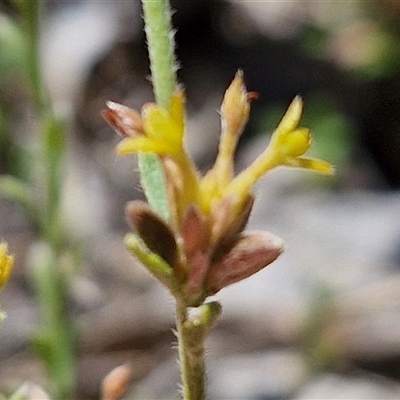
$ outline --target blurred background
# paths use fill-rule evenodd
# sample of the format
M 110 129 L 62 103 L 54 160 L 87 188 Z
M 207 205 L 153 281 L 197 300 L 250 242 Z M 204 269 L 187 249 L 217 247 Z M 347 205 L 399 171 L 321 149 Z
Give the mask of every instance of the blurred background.
M 243 69 L 248 89 L 259 93 L 259 99 L 253 102 L 251 117 L 240 144 L 237 156 L 237 171 L 247 166 L 268 143 L 268 138 L 294 96 L 300 94 L 306 103 L 302 124 L 312 129 L 315 140 L 312 154 L 336 164 L 337 174 L 331 178 L 315 176 L 303 171 L 277 170 L 260 181 L 255 207 L 248 229 L 272 230 L 286 241 L 286 252 L 266 270 L 219 293 L 224 311 L 208 342 L 210 398 L 259 400 L 288 399 L 400 399 L 400 2 L 388 0 L 331 2 L 327 1 L 257 1 L 176 0 L 172 2 L 180 80 L 186 89 L 188 113 L 188 148 L 199 167 L 206 172 L 215 158 L 220 128 L 218 110 L 224 92 L 238 68 Z M 68 133 L 63 198 L 63 218 L 71 236 L 81 244 L 83 263 L 70 285 L 69 307 L 79 332 L 79 399 L 97 399 L 103 377 L 113 368 L 128 361 L 134 370 L 132 387 L 126 399 L 173 399 L 179 377 L 173 335 L 174 314 L 172 298 L 126 253 L 122 240 L 129 228 L 124 217 L 124 202 L 143 197 L 136 173 L 135 157 L 116 158 L 114 147 L 119 140 L 99 114 L 109 99 L 137 109 L 153 98 L 139 1 L 48 1 L 43 10 L 40 47 L 43 75 L 56 113 L 64 122 Z M 0 346 L 0 392 L 26 381 L 47 385 L 45 370 L 30 351 L 29 341 L 39 319 L 36 301 L 26 270 L 26 257 L 35 234 L 21 207 L 2 199 L 0 203 L 0 234 L 16 257 L 15 270 L 10 283 L 0 295 L 1 308 L 9 315 L 3 325 Z M 3 0 L 0 4 L 0 172 L 4 174 L 18 170 L 16 148 L 34 146 L 34 123 L 26 90 L 19 46 L 7 40 L 10 28 L 5 22 L 18 16 L 12 4 Z

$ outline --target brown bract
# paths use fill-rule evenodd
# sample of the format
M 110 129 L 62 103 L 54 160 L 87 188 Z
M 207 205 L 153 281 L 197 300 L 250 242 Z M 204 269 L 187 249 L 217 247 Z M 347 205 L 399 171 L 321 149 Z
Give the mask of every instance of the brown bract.
M 107 101 L 107 108 L 101 112 L 102 116 L 117 133 L 122 137 L 134 137 L 144 133 L 143 128 L 143 122 L 141 117 L 139 113 L 132 109 L 128 107 L 118 103 L 111 101 Z
M 106 120 L 123 138 L 117 147 L 118 154 L 153 153 L 161 158 L 165 176 L 169 218 L 165 221 L 144 202 L 130 202 L 127 207 L 127 217 L 141 239 L 131 237 L 128 241 L 131 250 L 147 267 L 152 274 L 163 283 L 188 306 L 198 306 L 209 296 L 214 294 L 226 286 L 246 278 L 273 262 L 283 252 L 283 241 L 270 233 L 244 233 L 254 203 L 253 188 L 255 183 L 269 171 L 280 166 L 302 168 L 328 175 L 333 174 L 334 167 L 324 160 L 304 157 L 313 142 L 310 129 L 300 126 L 303 104 L 299 95 L 294 99 L 272 135 L 269 144 L 253 162 L 236 176 L 234 167 L 235 153 L 239 139 L 248 120 L 252 100 L 257 97 L 255 93 L 247 91 L 242 71 L 238 71 L 231 84 L 225 92 L 221 106 L 221 134 L 218 152 L 214 165 L 203 177 L 185 149 L 186 123 L 186 101 L 184 91 L 178 87 L 166 108 L 154 103 L 145 104 L 140 113 L 118 103 L 108 102 L 103 115 Z
M 145 202 L 137 201 L 129 202 L 126 209 L 127 217 L 148 250 L 158 255 L 174 270 L 174 282 L 179 282 L 178 293 L 189 306 L 199 306 L 207 297 L 216 293 L 224 287 L 246 278 L 273 262 L 283 252 L 283 241 L 271 233 L 243 233 L 253 204 L 253 199 L 249 198 L 243 213 L 235 220 L 226 225 L 226 219 L 222 216 L 220 221 L 214 221 L 215 225 L 207 226 L 208 222 L 199 209 L 194 206 L 188 208 L 180 230 L 174 232 Z M 218 235 L 212 235 L 212 227 L 221 224 Z

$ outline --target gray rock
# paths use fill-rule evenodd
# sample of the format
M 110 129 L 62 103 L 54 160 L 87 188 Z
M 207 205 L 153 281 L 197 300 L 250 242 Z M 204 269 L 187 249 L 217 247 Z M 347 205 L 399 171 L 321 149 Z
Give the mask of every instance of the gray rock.
M 348 400 L 352 399 L 356 400 L 361 399 L 379 400 L 400 399 L 400 388 L 399 384 L 375 375 L 368 374 L 364 374 L 356 376 L 343 376 L 332 374 L 325 374 L 311 381 L 303 387 L 292 400 L 325 400 L 338 399 Z
M 306 364 L 301 354 L 290 350 L 271 350 L 273 351 L 245 354 L 237 354 L 230 356 L 219 358 L 210 364 L 209 372 L 210 398 L 217 400 L 229 399 L 232 400 L 251 400 L 277 398 L 281 399 L 286 398 L 303 382 L 307 374 Z

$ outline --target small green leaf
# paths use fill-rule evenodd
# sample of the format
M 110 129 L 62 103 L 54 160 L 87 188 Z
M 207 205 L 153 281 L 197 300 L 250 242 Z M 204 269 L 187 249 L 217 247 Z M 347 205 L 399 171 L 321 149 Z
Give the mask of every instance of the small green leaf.
M 24 206 L 30 206 L 32 202 L 27 184 L 21 180 L 9 175 L 4 175 L 0 177 L 0 195 L 3 197 L 16 202 Z
M 129 252 L 137 258 L 149 271 L 155 277 L 172 291 L 177 287 L 177 283 L 174 271 L 160 256 L 152 252 L 148 249 L 140 238 L 133 234 L 127 234 L 125 237 L 125 245 Z
M 138 161 L 140 172 L 141 184 L 147 199 L 152 208 L 166 221 L 168 221 L 169 217 L 168 199 L 167 198 L 166 183 L 164 171 L 160 160 L 158 156 L 154 154 L 149 154 L 139 154 Z
M 40 225 L 40 214 L 38 210 L 31 192 L 29 185 L 25 182 L 12 176 L 8 175 L 0 176 L 0 196 L 7 199 L 12 201 L 22 206 L 33 222 L 38 226 Z
M 0 85 L 8 78 L 16 78 L 23 75 L 26 79 L 27 60 L 26 53 L 26 42 L 22 31 L 18 25 L 10 18 L 4 14 L 0 14 Z

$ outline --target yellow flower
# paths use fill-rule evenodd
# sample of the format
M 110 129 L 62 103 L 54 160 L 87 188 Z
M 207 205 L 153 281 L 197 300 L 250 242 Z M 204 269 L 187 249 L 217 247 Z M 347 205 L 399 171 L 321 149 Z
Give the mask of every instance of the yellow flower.
M 167 155 L 178 160 L 186 156 L 183 149 L 184 129 L 184 110 L 184 95 L 182 90 L 177 90 L 171 100 L 169 111 L 153 103 L 145 104 L 142 108 L 141 113 L 143 124 L 143 133 L 132 137 L 127 137 L 122 140 L 117 147 L 117 151 L 119 155 L 130 154 L 140 152 L 151 152 L 162 156 Z
M 231 225 L 238 217 L 249 200 L 253 186 L 267 171 L 279 166 L 298 167 L 325 174 L 333 174 L 333 166 L 322 160 L 302 157 L 311 146 L 312 141 L 309 129 L 298 126 L 301 117 L 303 105 L 300 96 L 294 99 L 271 138 L 269 145 L 261 155 L 246 169 L 237 176 L 234 176 L 234 156 L 238 141 L 249 116 L 251 100 L 255 97 L 254 93 L 246 91 L 243 75 L 240 70 L 225 93 L 221 108 L 221 122 L 222 130 L 217 158 L 213 168 L 202 178 L 185 150 L 184 144 L 185 136 L 185 100 L 183 90 L 177 90 L 171 99 L 169 108 L 165 109 L 153 103 L 147 104 L 141 109 L 141 115 L 126 107 L 115 103 L 108 103 L 108 110 L 102 113 L 106 120 L 124 137 L 117 147 L 117 152 L 122 155 L 134 153 L 147 152 L 158 154 L 162 158 L 167 180 L 169 202 L 173 226 L 179 230 L 188 207 L 197 206 L 206 219 L 210 220 L 208 225 L 212 230 L 216 219 L 227 226 Z
M 107 103 L 107 108 L 102 114 L 108 123 L 119 133 L 124 137 L 117 147 L 117 153 L 121 155 L 145 152 L 158 154 L 162 159 L 167 177 L 169 204 L 174 226 L 179 227 L 185 211 L 190 204 L 197 204 L 199 200 L 200 177 L 195 166 L 184 149 L 185 119 L 184 92 L 179 88 L 171 98 L 169 110 L 152 103 L 146 104 L 142 107 L 141 116 L 133 110 L 120 104 L 112 102 Z
M 319 159 L 302 157 L 312 145 L 312 137 L 309 128 L 298 127 L 303 109 L 303 103 L 300 97 L 296 96 L 283 117 L 277 128 L 273 133 L 269 144 L 262 154 L 246 169 L 231 181 L 226 190 L 224 195 L 233 194 L 240 199 L 249 191 L 258 179 L 262 177 L 265 173 L 274 168 L 280 166 L 296 167 L 310 170 L 321 174 L 332 175 L 334 172 L 334 168 L 330 163 Z
M 6 244 L 1 242 L 0 247 L 0 288 L 1 290 L 8 281 L 12 271 L 14 263 L 14 257 L 8 254 L 8 249 Z
M 234 177 L 234 156 L 238 142 L 249 116 L 250 110 L 250 97 L 245 86 L 242 72 L 239 71 L 225 94 L 221 107 L 221 126 L 222 130 L 220 140 L 217 158 L 213 167 L 202 180 L 201 185 L 201 207 L 206 213 L 210 212 L 217 202 L 223 198 L 224 190 Z
M 243 233 L 254 202 L 252 187 L 267 171 L 279 166 L 299 167 L 325 174 L 333 174 L 333 166 L 322 160 L 303 157 L 312 144 L 310 130 L 299 126 L 302 110 L 302 101 L 299 96 L 294 99 L 271 138 L 269 145 L 251 165 L 238 175 L 234 176 L 234 156 L 240 136 L 249 117 L 251 100 L 257 96 L 246 90 L 242 72 L 239 71 L 225 94 L 221 107 L 221 135 L 217 158 L 211 170 L 202 178 L 185 149 L 185 100 L 183 91 L 179 88 L 172 97 L 168 110 L 153 103 L 144 105 L 140 114 L 120 104 L 109 102 L 103 116 L 123 138 L 116 148 L 119 155 L 148 152 L 160 155 L 166 176 L 170 221 L 163 221 L 148 205 L 137 202 L 130 203 L 127 208 L 127 217 L 141 239 L 131 235 L 127 240 L 127 246 L 134 255 L 146 265 L 150 272 L 168 287 L 174 295 L 184 299 L 186 306 L 199 306 L 207 296 L 214 294 L 224 287 L 248 277 L 273 262 L 283 252 L 283 241 L 271 233 Z

